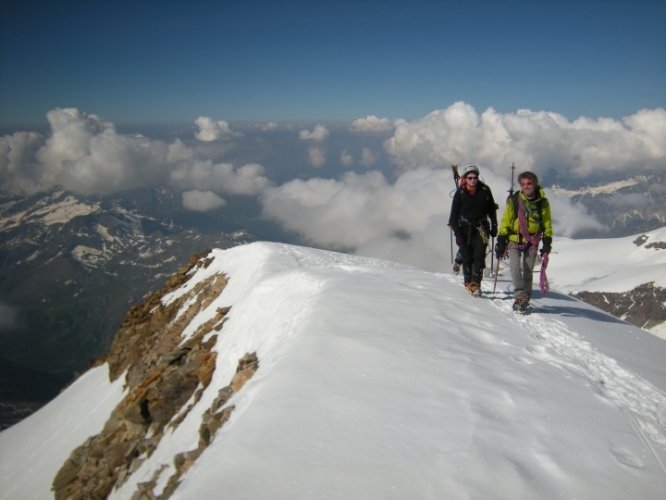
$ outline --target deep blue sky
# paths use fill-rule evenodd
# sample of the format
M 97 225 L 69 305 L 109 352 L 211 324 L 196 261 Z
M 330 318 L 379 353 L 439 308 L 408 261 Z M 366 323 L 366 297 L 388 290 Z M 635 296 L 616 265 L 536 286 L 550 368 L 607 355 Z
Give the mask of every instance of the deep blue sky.
M 46 112 L 57 107 L 75 107 L 119 124 L 191 123 L 199 115 L 230 121 L 347 121 L 366 116 L 413 119 L 462 100 L 482 111 L 491 106 L 503 113 L 523 108 L 558 112 L 568 117 L 623 117 L 640 109 L 666 106 L 666 0 L 453 1 L 260 1 L 120 1 L 71 0 L 4 2 L 0 10 L 1 35 L 0 126 L 7 128 L 44 124 Z

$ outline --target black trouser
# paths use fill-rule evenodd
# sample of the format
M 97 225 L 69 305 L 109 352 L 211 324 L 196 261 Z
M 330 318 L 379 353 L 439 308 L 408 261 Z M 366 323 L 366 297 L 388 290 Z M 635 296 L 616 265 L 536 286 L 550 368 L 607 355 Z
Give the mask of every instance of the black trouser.
M 455 259 L 454 259 L 457 264 L 462 264 L 463 260 L 462 254 L 463 238 L 461 233 L 456 231 L 455 235 L 456 245 L 458 249 L 455 256 Z
M 472 228 L 470 227 L 467 234 L 464 234 L 462 238 L 462 244 L 460 248 L 462 252 L 463 261 L 462 266 L 465 283 L 474 282 L 480 284 L 482 279 L 483 271 L 485 267 L 485 261 L 487 242 L 485 242 L 478 228 Z

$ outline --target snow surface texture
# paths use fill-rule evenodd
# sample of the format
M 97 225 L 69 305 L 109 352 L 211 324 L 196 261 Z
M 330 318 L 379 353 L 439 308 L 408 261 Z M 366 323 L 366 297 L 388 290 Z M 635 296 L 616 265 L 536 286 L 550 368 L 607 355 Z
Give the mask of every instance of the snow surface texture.
M 551 285 L 561 291 L 568 293 L 581 291 L 598 292 L 627 292 L 642 284 L 654 282 L 655 286 L 666 287 L 666 248 L 659 248 L 654 244 L 666 245 L 666 227 L 660 229 L 625 238 L 576 240 L 568 238 L 556 238 L 553 244 L 554 253 L 551 260 Z
M 518 317 L 511 312 L 510 284 L 501 277 L 494 297 L 490 280 L 483 283 L 485 298 L 470 298 L 457 277 L 427 272 L 389 262 L 280 244 L 256 243 L 212 253 L 214 261 L 164 301 L 169 301 L 213 272 L 229 275 L 229 285 L 213 303 L 193 320 L 189 332 L 213 316 L 217 307 L 232 307 L 216 345 L 217 368 L 203 398 L 174 432 L 165 435 L 157 449 L 111 498 L 129 499 L 137 486 L 164 467 L 154 493 L 159 494 L 172 470 L 174 454 L 196 448 L 201 417 L 221 388 L 230 383 L 238 358 L 256 350 L 260 366 L 254 377 L 227 403 L 237 408 L 184 478 L 172 498 L 287 499 L 522 499 L 662 499 L 666 485 L 666 342 L 560 292 L 535 297 L 536 313 Z M 49 498 L 49 484 L 66 454 L 103 425 L 97 416 L 91 419 L 86 406 L 120 400 L 119 387 L 87 374 L 45 408 L 0 435 L 0 498 Z

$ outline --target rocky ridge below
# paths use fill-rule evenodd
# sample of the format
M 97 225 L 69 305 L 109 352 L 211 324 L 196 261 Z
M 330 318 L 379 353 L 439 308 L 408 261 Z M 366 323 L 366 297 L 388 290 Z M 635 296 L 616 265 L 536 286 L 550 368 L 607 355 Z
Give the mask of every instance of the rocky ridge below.
M 89 438 L 72 452 L 53 480 L 53 490 L 57 499 L 78 499 L 105 498 L 137 470 L 145 458 L 153 453 L 164 434 L 177 428 L 200 399 L 210 382 L 216 367 L 216 354 L 212 349 L 224 325 L 229 308 L 219 308 L 213 316 L 184 341 L 183 332 L 193 318 L 219 296 L 227 284 L 226 276 L 214 274 L 166 306 L 161 300 L 165 295 L 183 286 L 198 268 L 205 268 L 211 263 L 204 253 L 192 257 L 189 262 L 168 280 L 162 289 L 149 295 L 130 310 L 113 340 L 110 351 L 96 363 L 108 363 L 111 381 L 124 375 L 126 396 L 114 410 L 100 433 Z M 198 458 L 233 412 L 234 406 L 225 406 L 232 395 L 238 392 L 257 370 L 259 362 L 255 353 L 248 353 L 239 360 L 235 375 L 228 385 L 220 390 L 212 405 L 204 412 L 199 430 L 199 442 L 197 447 L 173 457 L 174 468 L 159 496 L 152 494 L 158 478 L 139 484 L 133 498 L 169 498 L 178 485 L 180 478 Z
M 639 286 L 629 292 L 618 293 L 606 292 L 582 292 L 570 294 L 600 309 L 641 328 L 649 330 L 666 322 L 666 289 L 655 286 L 653 281 Z
M 646 330 L 662 329 L 666 321 L 666 289 L 657 285 L 652 281 L 640 285 L 627 292 L 582 291 L 570 294 L 620 319 Z M 649 239 L 647 235 L 641 235 L 632 242 L 635 246 L 661 252 L 666 251 L 666 241 L 656 241 L 648 243 Z

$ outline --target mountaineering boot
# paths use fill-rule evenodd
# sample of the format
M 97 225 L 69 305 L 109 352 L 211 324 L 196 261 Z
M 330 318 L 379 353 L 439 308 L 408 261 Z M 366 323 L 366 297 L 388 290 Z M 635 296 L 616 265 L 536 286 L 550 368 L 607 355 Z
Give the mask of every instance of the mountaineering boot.
M 476 282 L 471 282 L 467 284 L 466 283 L 466 287 L 469 292 L 474 296 L 480 296 L 481 294 L 481 290 L 480 285 Z
M 477 296 L 477 297 L 481 295 L 481 287 L 482 275 L 479 273 L 474 273 L 472 276 L 471 280 L 472 284 L 472 295 Z
M 460 250 L 458 250 L 455 256 L 453 267 L 453 273 L 457 275 L 460 271 L 462 267 L 463 257 L 462 259 L 462 254 Z M 468 281 L 470 280 L 465 280 Z
M 523 296 L 518 296 L 515 300 L 513 306 L 513 311 L 520 313 L 524 313 L 527 312 L 529 304 L 529 297 Z

